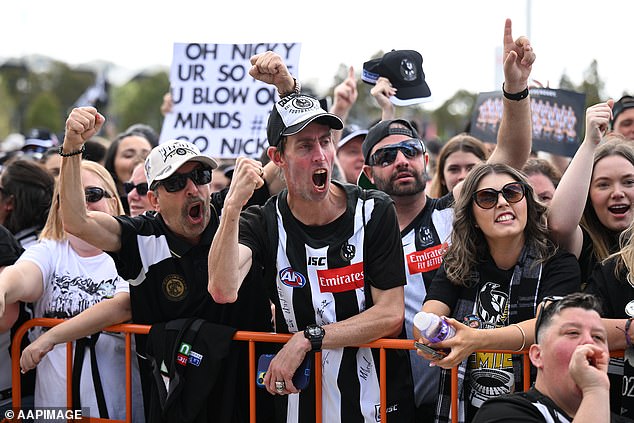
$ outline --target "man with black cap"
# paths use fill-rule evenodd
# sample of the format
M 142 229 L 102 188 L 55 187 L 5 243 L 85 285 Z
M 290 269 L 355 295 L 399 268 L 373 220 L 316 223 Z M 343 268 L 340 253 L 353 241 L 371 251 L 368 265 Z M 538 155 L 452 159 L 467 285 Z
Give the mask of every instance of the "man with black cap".
M 403 287 L 405 280 L 403 256 L 397 220 L 392 201 L 385 194 L 375 190 L 365 192 L 357 186 L 331 181 L 331 175 L 335 154 L 332 130 L 342 129 L 343 124 L 338 117 L 323 110 L 316 99 L 300 94 L 298 85 L 279 56 L 271 51 L 252 57 L 250 74 L 256 79 L 275 85 L 281 97 L 271 112 L 267 129 L 269 145 L 268 156 L 283 173 L 288 187 L 261 207 L 251 207 L 240 215 L 240 210 L 259 183 L 255 171 L 250 184 L 231 184 L 217 234 L 213 241 L 209 259 L 209 291 L 217 302 L 232 302 L 236 300 L 245 274 L 253 263 L 260 263 L 271 300 L 275 306 L 277 332 L 294 334 L 271 362 L 264 380 L 267 391 L 277 395 L 283 422 L 312 422 L 315 418 L 315 378 L 300 394 L 292 382 L 293 374 L 307 355 L 322 349 L 322 362 L 312 364 L 322 368 L 323 421 L 379 421 L 379 353 L 368 348 L 353 347 L 384 337 L 398 336 L 403 334 Z M 407 351 L 393 350 L 387 353 L 387 415 L 390 422 L 413 422 L 413 391 Z M 253 165 L 238 159 L 236 168 Z
M 387 193 L 394 201 L 401 233 L 406 265 L 407 284 L 405 288 L 405 318 L 408 337 L 413 338 L 413 317 L 420 309 L 430 283 L 442 262 L 442 256 L 450 238 L 453 216 L 453 192 L 441 198 L 429 198 L 425 193 L 428 158 L 424 144 L 416 130 L 409 121 L 403 119 L 383 120 L 370 129 L 362 146 L 365 161 L 364 174 L 378 189 Z M 521 169 L 529 154 L 531 143 L 530 99 L 525 95 L 520 95 L 526 87 L 535 56 L 528 40 L 524 36 L 513 42 L 511 30 L 511 22 L 507 19 L 504 34 L 504 46 L 505 100 L 497 147 L 488 161 L 506 163 Z M 414 379 L 417 410 L 417 421 L 432 422 L 438 396 L 439 369 L 432 367 L 412 351 L 412 371 Z
M 634 140 L 634 96 L 625 95 L 616 102 L 612 110 L 613 116 L 611 123 L 612 129 L 616 132 L 631 140 Z

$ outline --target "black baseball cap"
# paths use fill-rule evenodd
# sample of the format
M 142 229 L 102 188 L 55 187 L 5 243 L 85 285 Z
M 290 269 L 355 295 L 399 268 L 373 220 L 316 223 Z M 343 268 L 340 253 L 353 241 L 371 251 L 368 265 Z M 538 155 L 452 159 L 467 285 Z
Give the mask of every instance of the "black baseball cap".
M 393 119 L 391 120 L 384 120 L 379 122 L 370 128 L 362 144 L 362 150 L 365 162 L 367 164 L 369 160 L 371 152 L 374 146 L 389 135 L 405 135 L 411 138 L 421 139 L 420 138 L 416 130 L 408 120 L 400 119 Z M 405 127 L 389 127 L 395 123 L 401 124 Z
M 430 100 L 431 92 L 425 80 L 425 75 L 422 68 L 423 58 L 419 52 L 412 50 L 392 50 L 384 55 L 382 58 L 375 59 L 365 62 L 363 66 L 362 79 L 364 82 L 375 85 L 379 77 L 383 77 L 388 78 L 393 87 L 397 89 L 395 96 L 389 99 L 396 105 L 403 106 L 416 104 Z
M 322 108 L 319 100 L 310 96 L 299 94 L 301 95 L 289 95 L 276 102 L 269 116 L 267 128 L 267 133 L 268 141 L 270 146 L 277 146 L 282 138 L 282 137 L 296 134 L 302 130 L 309 124 L 314 121 L 319 120 L 333 129 L 340 130 L 343 128 L 343 123 L 339 117 L 326 111 Z
M 634 108 L 634 96 L 625 95 L 618 100 L 614 105 L 612 110 L 613 118 L 611 122 L 612 127 L 616 121 L 619 114 L 625 110 L 630 108 Z

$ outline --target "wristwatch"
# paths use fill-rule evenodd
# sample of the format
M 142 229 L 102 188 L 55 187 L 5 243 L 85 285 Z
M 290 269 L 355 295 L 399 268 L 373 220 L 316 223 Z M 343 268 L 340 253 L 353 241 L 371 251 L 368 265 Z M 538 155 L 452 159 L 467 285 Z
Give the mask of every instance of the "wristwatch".
M 325 334 L 325 330 L 321 326 L 314 324 L 307 326 L 304 331 L 305 338 L 309 340 L 311 344 L 311 351 L 316 351 L 321 350 L 322 342 Z

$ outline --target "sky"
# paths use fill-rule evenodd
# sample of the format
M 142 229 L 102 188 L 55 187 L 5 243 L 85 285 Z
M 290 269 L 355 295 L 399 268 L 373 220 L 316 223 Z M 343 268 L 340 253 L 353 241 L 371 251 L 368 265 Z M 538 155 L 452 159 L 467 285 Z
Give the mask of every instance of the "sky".
M 532 73 L 532 79 L 556 89 L 561 76 L 565 72 L 575 84 L 583 81 L 583 73 L 595 58 L 598 62 L 598 71 L 605 84 L 605 95 L 618 99 L 625 92 L 634 93 L 634 60 L 628 38 L 633 39 L 631 19 L 634 14 L 634 0 L 485 0 L 425 0 L 392 2 L 345 0 L 294 1 L 288 0 L 217 0 L 213 1 L 117 0 L 94 2 L 71 0 L 22 0 L 2 2 L 0 61 L 32 54 L 41 54 L 76 65 L 97 60 L 109 61 L 131 72 L 119 72 L 119 78 L 147 68 L 170 67 L 173 43 L 251 43 L 296 42 L 303 43 L 297 76 L 324 91 L 316 94 L 325 95 L 340 65 L 353 66 L 359 76 L 363 63 L 379 51 L 410 49 L 421 52 L 426 80 L 432 92 L 432 100 L 422 107 L 434 110 L 461 88 L 475 93 L 499 90 L 496 77 L 505 19 L 513 20 L 513 36 L 528 35 L 537 57 Z

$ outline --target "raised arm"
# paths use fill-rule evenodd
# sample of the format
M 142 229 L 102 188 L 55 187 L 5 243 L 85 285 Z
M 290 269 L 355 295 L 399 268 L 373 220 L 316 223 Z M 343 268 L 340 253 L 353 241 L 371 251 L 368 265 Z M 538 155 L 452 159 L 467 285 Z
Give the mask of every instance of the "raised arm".
M 497 137 L 497 146 L 488 161 L 492 163 L 505 163 L 517 169 L 521 168 L 528 158 L 531 150 L 532 140 L 530 98 L 527 94 L 523 99 L 515 100 L 508 99 L 505 94 L 503 101 L 503 113 Z M 535 54 L 528 39 L 523 36 L 514 41 L 512 34 L 512 25 L 510 19 L 506 19 L 503 38 L 504 50 L 503 66 L 505 79 L 503 87 L 505 92 L 512 95 L 521 93 L 528 88 L 528 81 L 535 58 Z
M 395 106 L 389 99 L 396 94 L 397 89 L 392 86 L 388 78 L 383 77 L 379 77 L 376 83 L 372 88 L 370 92 L 375 99 L 382 111 L 381 120 L 390 120 L 395 118 Z
M 345 122 L 351 109 L 354 105 L 357 99 L 358 95 L 354 70 L 353 66 L 350 66 L 347 78 L 343 82 L 336 86 L 333 93 L 334 101 L 332 106 L 330 112 L 340 117 L 343 122 Z M 334 141 L 337 142 L 338 138 Z
M 234 303 L 237 299 L 239 289 L 251 266 L 252 258 L 251 250 L 238 242 L 240 213 L 242 209 L 256 189 L 263 185 L 263 170 L 257 161 L 245 158 L 238 158 L 229 190 L 225 199 L 218 229 L 212 242 L 208 260 L 208 290 L 216 303 Z
M 104 117 L 93 107 L 74 108 L 66 121 L 65 134 L 62 151 L 65 155 L 62 160 L 59 183 L 60 187 L 60 204 L 64 230 L 105 251 L 118 251 L 120 247 L 120 240 L 121 230 L 119 224 L 113 216 L 103 212 L 93 211 L 87 212 L 84 193 L 81 178 L 81 154 L 77 153 L 82 149 L 84 142 L 99 132 L 105 121 Z
M 589 107 L 586 111 L 586 133 L 583 141 L 562 177 L 553 197 L 550 207 L 547 221 L 551 236 L 560 247 L 572 253 L 578 258 L 581 252 L 583 239 L 582 231 L 579 225 L 586 203 L 590 186 L 593 169 L 593 162 L 594 152 L 608 127 L 611 116 L 613 101 L 609 99 L 608 103 L 602 103 Z

